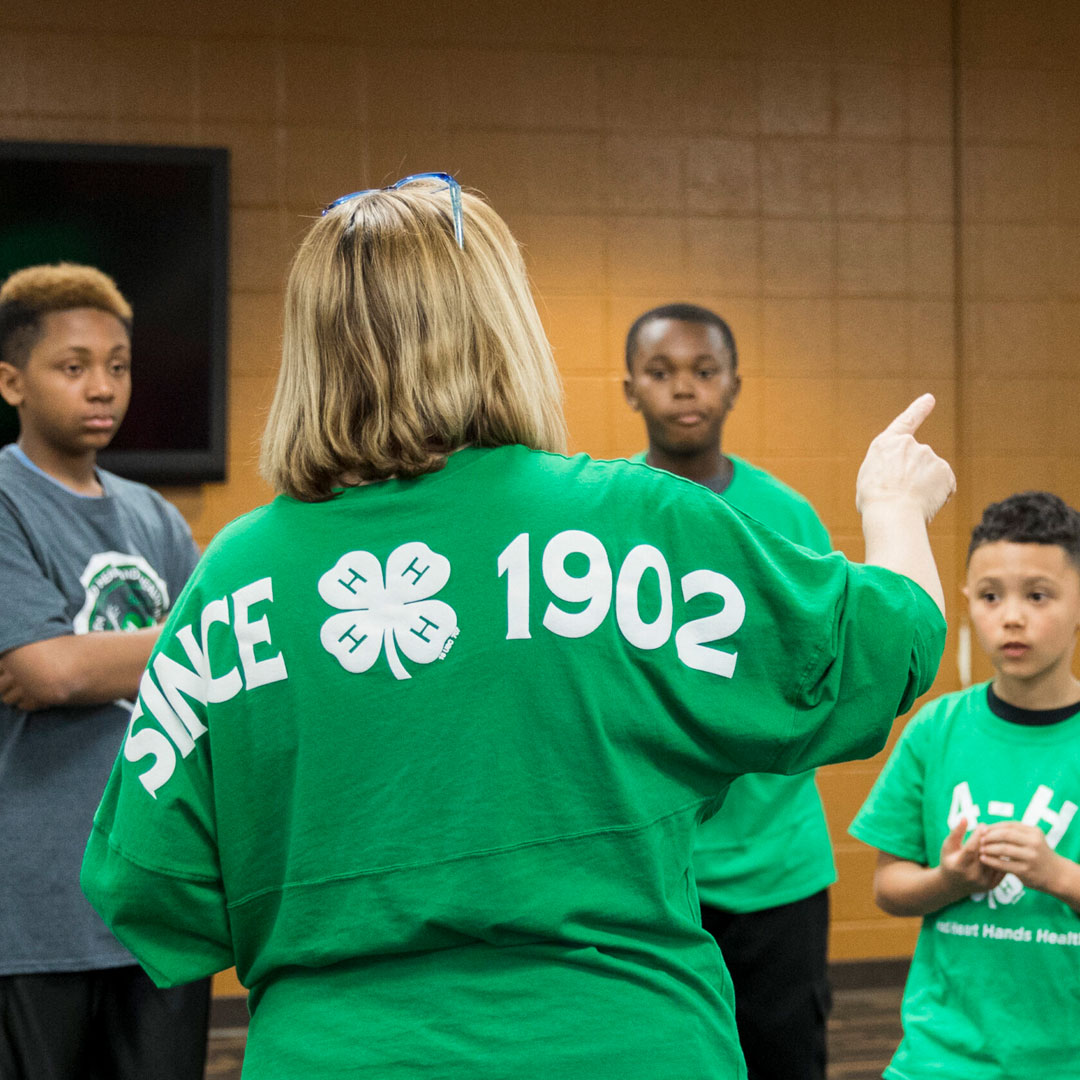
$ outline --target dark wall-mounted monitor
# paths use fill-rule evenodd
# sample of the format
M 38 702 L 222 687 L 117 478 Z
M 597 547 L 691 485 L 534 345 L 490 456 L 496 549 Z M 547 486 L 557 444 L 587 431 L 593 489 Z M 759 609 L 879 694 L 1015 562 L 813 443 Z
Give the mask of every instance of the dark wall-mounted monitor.
M 146 482 L 185 484 L 224 479 L 228 316 L 228 151 L 223 148 L 0 142 L 0 279 L 22 266 L 67 261 L 93 265 L 111 275 L 134 308 L 132 399 L 128 414 L 111 446 L 99 456 L 103 465 L 119 474 Z M 17 415 L 0 400 L 0 445 L 18 437 Z

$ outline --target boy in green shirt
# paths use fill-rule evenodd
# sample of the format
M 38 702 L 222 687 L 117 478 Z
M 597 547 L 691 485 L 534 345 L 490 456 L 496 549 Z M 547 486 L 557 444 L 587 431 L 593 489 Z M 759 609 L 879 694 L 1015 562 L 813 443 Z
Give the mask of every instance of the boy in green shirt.
M 930 702 L 911 720 L 851 829 L 851 834 L 880 849 L 874 885 L 877 904 L 890 914 L 924 916 L 903 1002 L 904 1039 L 883 1076 L 895 1080 L 948 1076 L 952 1080 L 996 1080 L 1032 1076 L 1054 1080 L 1076 1077 L 1080 1052 L 1080 1031 L 1074 1021 L 1080 999 L 1080 827 L 1074 820 L 1080 800 L 1080 683 L 1070 670 L 1080 619 L 1080 515 L 1054 495 L 1029 491 L 988 507 L 971 540 L 965 590 L 976 635 L 996 668 L 993 681 Z
M 751 1080 L 824 1080 L 826 1060 L 826 1025 L 830 996 L 827 974 L 828 888 L 837 878 L 824 812 L 812 770 L 792 776 L 760 773 L 744 775 L 732 783 L 722 808 L 701 826 L 696 839 L 693 864 L 699 892 L 703 926 L 717 939 L 735 987 L 739 1036 Z M 723 424 L 740 391 L 735 340 L 726 322 L 708 309 L 683 303 L 654 308 L 636 319 L 627 336 L 625 391 L 629 405 L 643 415 L 649 438 L 649 451 L 636 459 L 701 484 L 784 537 L 822 555 L 833 550 L 828 533 L 807 499 L 767 472 L 721 449 Z

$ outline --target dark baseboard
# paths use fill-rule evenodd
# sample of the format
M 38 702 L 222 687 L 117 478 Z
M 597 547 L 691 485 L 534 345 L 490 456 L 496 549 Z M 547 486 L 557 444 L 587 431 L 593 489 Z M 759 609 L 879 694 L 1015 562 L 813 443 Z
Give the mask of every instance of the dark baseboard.
M 857 990 L 864 989 L 902 987 L 906 981 L 911 958 L 897 958 L 830 962 L 829 967 L 830 980 L 834 990 Z
M 210 1024 L 210 1029 L 239 1028 L 247 1027 L 249 1018 L 248 1013 L 246 996 L 239 995 L 217 996 L 211 999 Z

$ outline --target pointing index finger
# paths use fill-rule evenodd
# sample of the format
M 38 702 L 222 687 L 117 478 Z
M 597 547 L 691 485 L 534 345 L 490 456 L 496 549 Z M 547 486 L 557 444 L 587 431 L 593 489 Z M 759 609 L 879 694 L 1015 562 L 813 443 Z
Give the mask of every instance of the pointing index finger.
M 927 393 L 916 399 L 887 426 L 886 432 L 902 435 L 914 433 L 934 409 L 936 402 L 933 394 Z

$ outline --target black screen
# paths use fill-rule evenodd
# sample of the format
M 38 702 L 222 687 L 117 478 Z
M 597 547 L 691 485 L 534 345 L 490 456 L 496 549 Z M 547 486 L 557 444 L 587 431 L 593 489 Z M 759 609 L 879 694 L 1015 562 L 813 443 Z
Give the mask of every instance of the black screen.
M 0 278 L 27 265 L 68 261 L 92 265 L 111 275 L 134 309 L 132 397 L 128 413 L 109 449 L 99 456 L 103 466 L 141 481 L 188 483 L 224 478 L 227 297 L 228 151 L 223 149 L 24 143 L 0 143 Z M 0 400 L 0 445 L 16 439 L 19 425 L 13 410 Z

